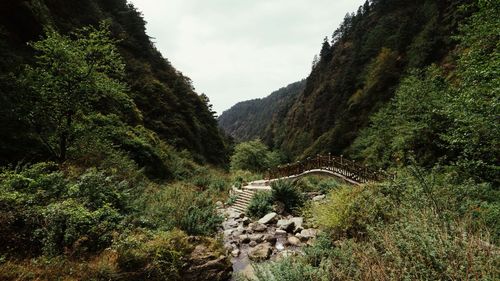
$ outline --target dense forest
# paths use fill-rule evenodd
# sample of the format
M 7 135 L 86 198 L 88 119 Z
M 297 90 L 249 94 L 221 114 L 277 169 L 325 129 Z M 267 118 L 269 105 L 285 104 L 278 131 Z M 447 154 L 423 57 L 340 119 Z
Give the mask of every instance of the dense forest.
M 102 20 L 107 21 L 111 35 L 116 44 L 124 64 L 123 77 L 119 80 L 126 85 L 123 91 L 130 104 L 104 104 L 110 100 L 98 100 L 100 107 L 96 111 L 103 114 L 111 113 L 122 116 L 121 121 L 124 125 L 143 126 L 174 147 L 189 150 L 198 161 L 222 165 L 227 159 L 224 143 L 208 103 L 206 96 L 200 96 L 195 93 L 190 79 L 177 70 L 158 52 L 145 31 L 145 22 L 140 12 L 124 0 L 87 0 L 68 4 L 63 1 L 52 0 L 42 1 L 37 0 L 27 1 L 7 0 L 0 3 L 0 28 L 2 60 L 0 70 L 2 106 L 1 110 L 0 153 L 1 164 L 47 159 L 58 159 L 65 153 L 54 146 L 45 134 L 52 129 L 44 127 L 32 113 L 32 107 L 33 99 L 12 77 L 19 73 L 24 64 L 30 64 L 35 60 L 37 54 L 26 42 L 39 40 L 48 28 L 55 30 L 63 34 L 68 34 L 79 28 L 90 25 L 97 26 Z M 133 150 L 141 143 L 120 143 L 119 136 L 115 136 L 115 144 L 126 150 Z M 137 149 L 135 159 L 144 165 L 153 160 L 154 155 L 141 155 Z M 115 123 L 109 117 L 98 122 Z M 82 121 L 75 116 L 75 123 Z M 29 106 L 22 108 L 21 103 Z
M 259 138 L 273 140 L 272 133 L 273 129 L 269 125 L 279 123 L 284 119 L 287 112 L 299 94 L 303 91 L 305 84 L 305 79 L 291 84 L 276 91 L 264 98 L 251 100 L 238 103 L 229 109 L 223 112 L 218 119 L 219 126 L 237 141 L 247 141 Z

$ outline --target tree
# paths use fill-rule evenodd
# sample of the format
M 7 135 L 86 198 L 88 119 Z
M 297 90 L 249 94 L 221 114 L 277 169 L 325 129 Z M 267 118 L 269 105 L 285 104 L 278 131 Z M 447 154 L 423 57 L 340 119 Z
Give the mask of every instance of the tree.
M 255 140 L 251 141 L 245 142 L 239 144 L 235 147 L 235 151 L 231 159 L 231 170 L 246 170 L 254 172 L 262 172 L 269 168 L 277 162 L 276 155 L 271 153 L 266 145 L 265 145 L 259 140 Z
M 325 37 L 323 43 L 322 48 L 320 52 L 320 57 L 323 62 L 328 62 L 331 58 L 332 57 L 331 52 L 331 46 L 329 42 L 328 37 Z
M 106 24 L 102 23 L 99 29 L 91 27 L 82 28 L 69 36 L 65 36 L 52 29 L 46 30 L 45 39 L 30 44 L 36 53 L 34 66 L 27 66 L 20 78 L 20 82 L 27 90 L 33 102 L 28 105 L 30 109 L 27 117 L 28 121 L 33 127 L 36 134 L 53 156 L 62 162 L 66 160 L 68 148 L 75 139 L 75 125 L 86 116 L 97 111 L 99 103 L 113 101 L 129 108 L 135 108 L 134 104 L 126 94 L 126 85 L 120 81 L 124 76 L 124 65 Z

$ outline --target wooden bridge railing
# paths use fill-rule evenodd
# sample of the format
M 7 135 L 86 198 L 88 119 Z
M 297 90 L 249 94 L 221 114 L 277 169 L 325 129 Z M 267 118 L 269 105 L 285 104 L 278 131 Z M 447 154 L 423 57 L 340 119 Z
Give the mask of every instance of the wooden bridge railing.
M 313 158 L 308 158 L 305 160 L 277 167 L 268 171 L 266 179 L 270 180 L 275 179 L 297 175 L 299 175 L 307 171 L 318 169 L 330 171 L 338 174 L 350 180 L 360 183 L 365 183 L 371 181 L 377 181 L 384 180 L 390 176 L 382 170 L 378 171 L 370 169 L 369 168 L 342 157 L 333 156 L 329 154 L 328 156 L 324 156 L 318 155 Z

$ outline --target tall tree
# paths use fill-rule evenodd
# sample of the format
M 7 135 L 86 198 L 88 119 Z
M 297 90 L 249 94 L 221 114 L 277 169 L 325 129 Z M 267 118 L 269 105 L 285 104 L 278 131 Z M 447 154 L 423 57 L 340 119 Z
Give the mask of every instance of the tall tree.
M 124 76 L 124 66 L 114 41 L 110 36 L 107 25 L 102 23 L 99 30 L 88 26 L 68 36 L 64 36 L 53 30 L 47 30 L 45 39 L 30 44 L 36 52 L 36 62 L 34 66 L 27 66 L 20 78 L 20 82 L 24 86 L 34 102 L 29 104 L 30 109 L 27 118 L 37 135 L 53 156 L 62 162 L 66 160 L 68 148 L 75 139 L 75 125 L 87 115 L 97 111 L 98 104 L 105 99 L 125 104 L 130 108 L 134 106 L 132 102 L 126 94 L 126 85 L 120 81 Z

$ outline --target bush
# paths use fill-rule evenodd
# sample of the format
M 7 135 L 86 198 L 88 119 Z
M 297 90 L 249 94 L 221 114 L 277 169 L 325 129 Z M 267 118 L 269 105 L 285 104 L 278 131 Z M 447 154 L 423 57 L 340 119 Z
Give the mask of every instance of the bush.
M 271 153 L 267 147 L 259 140 L 250 141 L 238 144 L 235 148 L 235 151 L 231 158 L 231 170 L 246 170 L 257 173 L 266 171 L 269 168 L 276 162 L 276 155 Z
M 393 206 L 392 202 L 381 192 L 379 187 L 373 185 L 360 187 L 356 186 L 345 186 L 330 193 L 325 201 L 320 204 L 314 204 L 312 208 L 312 214 L 315 222 L 321 227 L 340 234 L 346 234 L 350 237 L 359 237 L 365 235 L 368 227 L 377 223 L 387 221 L 393 216 L 391 213 Z
M 247 214 L 251 217 L 256 218 L 260 218 L 272 211 L 272 206 L 273 202 L 271 193 L 270 192 L 262 191 L 257 191 L 253 196 L 248 206 L 247 210 Z
M 181 229 L 190 235 L 211 235 L 215 233 L 222 222 L 222 217 L 217 213 L 215 205 L 206 192 L 200 192 L 193 188 L 182 184 L 175 184 L 171 186 L 164 187 L 160 190 L 154 191 L 142 202 L 144 210 L 143 219 L 150 227 L 168 231 L 177 228 Z
M 304 204 L 304 200 L 303 196 L 301 192 L 295 185 L 292 181 L 284 181 L 278 180 L 280 181 L 275 181 L 271 183 L 272 193 L 272 197 L 274 201 L 280 202 L 284 204 L 284 208 L 286 212 L 290 213 L 295 211 Z
M 117 264 L 124 276 L 130 276 L 132 280 L 181 280 L 181 270 L 185 263 L 188 255 L 193 250 L 186 234 L 177 230 L 167 232 L 153 232 L 137 233 L 127 234 L 115 244 L 118 254 Z

